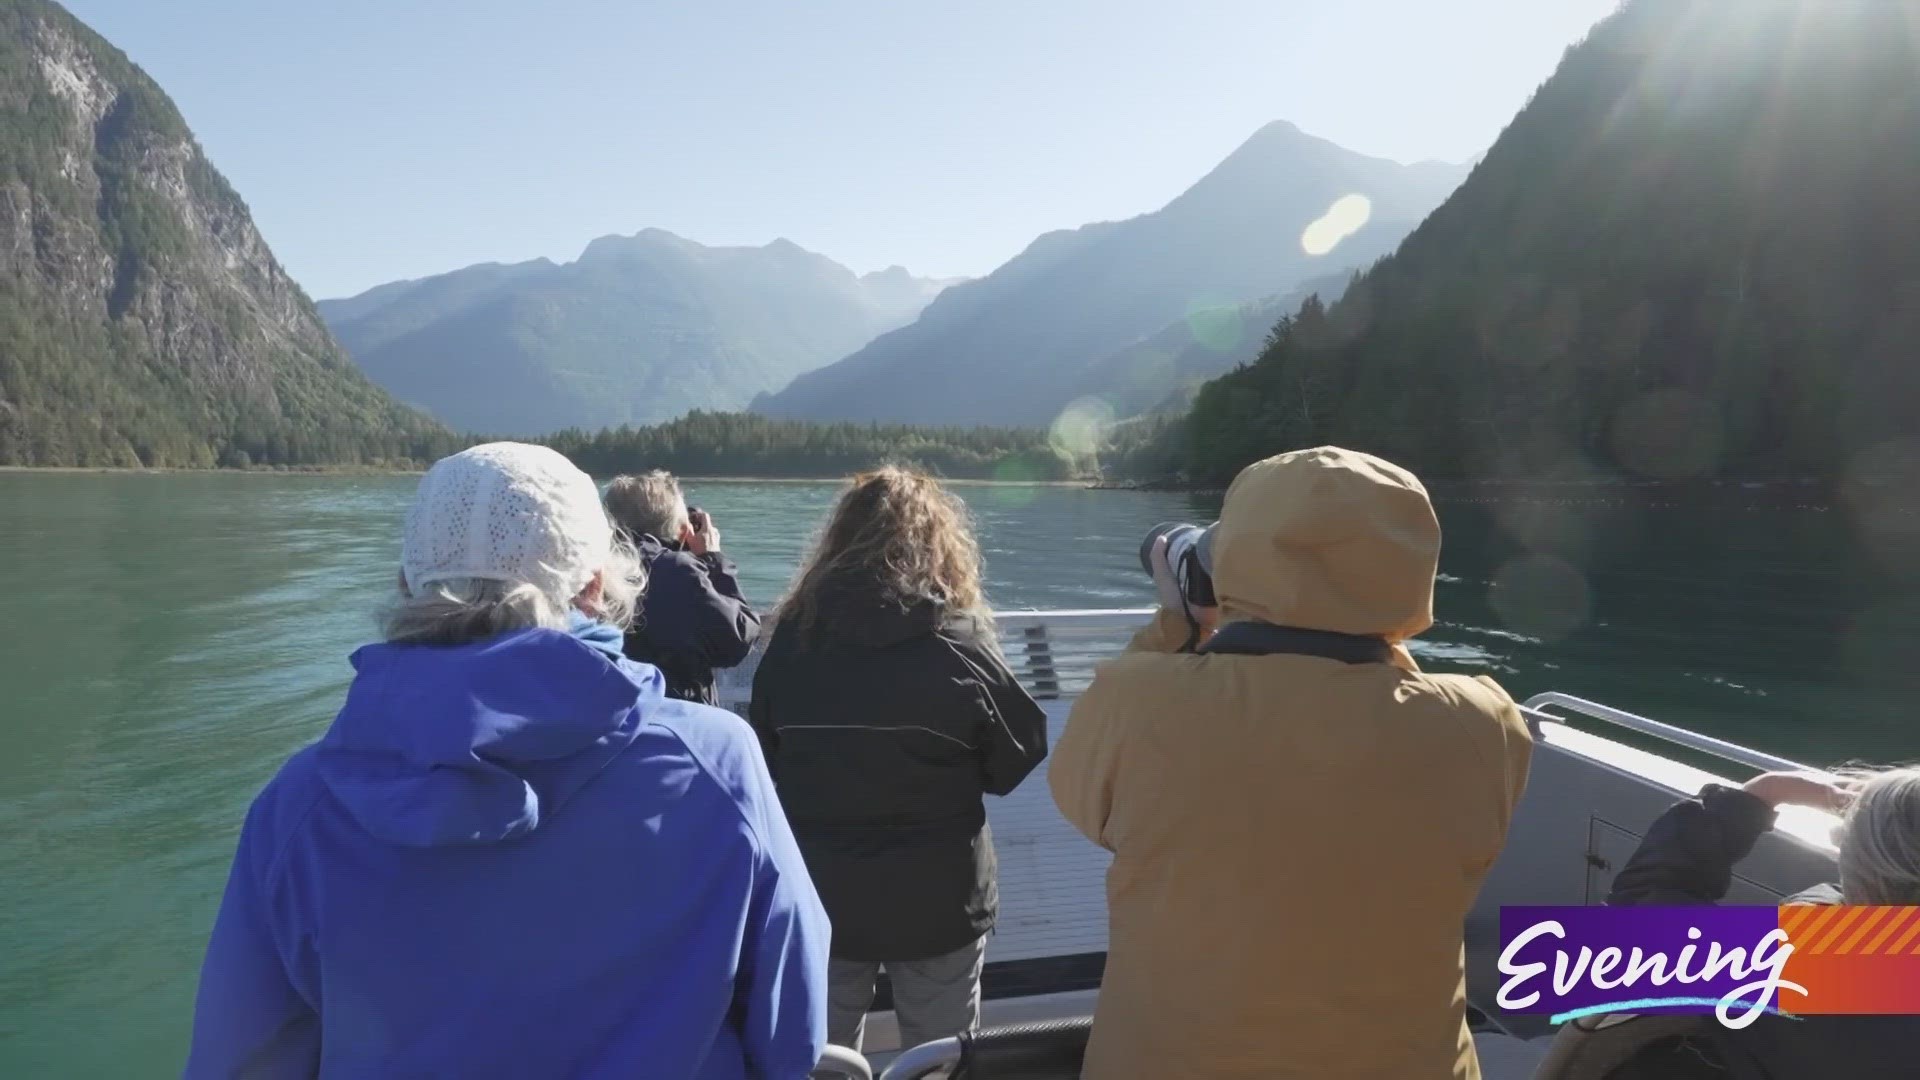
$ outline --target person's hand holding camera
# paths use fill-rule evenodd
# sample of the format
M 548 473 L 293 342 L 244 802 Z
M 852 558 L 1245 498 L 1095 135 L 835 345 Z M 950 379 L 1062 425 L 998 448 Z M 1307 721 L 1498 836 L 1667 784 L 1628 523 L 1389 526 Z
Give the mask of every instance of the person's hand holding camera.
M 702 557 L 720 550 L 720 534 L 707 512 L 694 507 L 689 513 L 689 523 L 682 527 L 680 539 L 683 546 L 694 555 Z
M 1154 540 L 1150 558 L 1153 579 L 1160 605 L 1165 610 L 1183 612 L 1191 624 L 1199 628 L 1203 635 L 1212 633 L 1218 624 L 1219 610 L 1217 606 L 1197 606 L 1185 596 L 1168 558 L 1169 540 L 1163 535 Z

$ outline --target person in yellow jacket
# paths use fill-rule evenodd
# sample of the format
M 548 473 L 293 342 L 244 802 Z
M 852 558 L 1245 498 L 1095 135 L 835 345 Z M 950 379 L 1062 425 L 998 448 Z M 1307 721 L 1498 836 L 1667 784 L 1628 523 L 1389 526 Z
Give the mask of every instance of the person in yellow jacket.
M 1090 1080 L 1212 1078 L 1344 1080 L 1478 1080 L 1479 1068 L 1466 1022 L 1462 922 L 1500 849 L 1530 764 L 1531 736 L 1512 698 L 1487 677 L 1422 674 L 1403 643 L 1429 627 L 1441 531 L 1425 489 L 1409 472 L 1370 455 L 1324 446 L 1251 464 L 1231 485 L 1211 543 L 1217 610 L 1185 612 L 1177 591 L 1125 654 L 1104 666 L 1077 703 L 1054 753 L 1049 783 L 1060 811 L 1086 836 L 1115 853 L 1107 879 L 1111 944 L 1083 1075 Z M 1299 637 L 1373 641 L 1380 663 L 1292 652 L 1207 651 L 1234 633 L 1236 622 L 1288 627 Z M 1155 560 L 1164 598 L 1168 593 L 1163 541 Z

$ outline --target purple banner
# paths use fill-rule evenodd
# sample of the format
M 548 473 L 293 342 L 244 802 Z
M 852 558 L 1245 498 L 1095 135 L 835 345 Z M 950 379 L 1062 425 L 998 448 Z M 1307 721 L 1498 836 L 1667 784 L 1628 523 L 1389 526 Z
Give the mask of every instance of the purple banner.
M 1603 1012 L 1654 1013 L 1716 1013 L 1727 1026 L 1743 1027 L 1763 1012 L 1779 1011 L 1783 969 L 1792 949 L 1780 927 L 1777 907 L 1698 906 L 1694 907 L 1502 907 L 1498 1007 L 1509 1013 L 1550 1014 L 1558 1021 Z

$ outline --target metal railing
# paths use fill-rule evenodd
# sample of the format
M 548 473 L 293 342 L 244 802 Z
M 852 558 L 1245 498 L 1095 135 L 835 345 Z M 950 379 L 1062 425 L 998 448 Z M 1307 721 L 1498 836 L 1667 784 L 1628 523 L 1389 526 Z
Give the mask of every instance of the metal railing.
M 999 1026 L 906 1048 L 882 1073 L 880 1080 L 921 1080 L 937 1076 L 950 1076 L 960 1080 L 1074 1080 L 1080 1075 L 1093 1020 L 1092 1016 L 1077 1016 L 1058 1019 Z
M 995 620 L 1000 642 L 1010 668 L 1034 697 L 1042 701 L 1069 699 L 1083 693 L 1100 663 L 1121 654 L 1135 632 L 1152 617 L 1153 609 L 1116 609 L 1112 610 L 1029 611 L 996 612 Z M 740 666 L 716 672 L 716 690 L 721 706 L 744 715 L 750 702 L 753 676 L 762 648 L 758 646 Z
M 1085 691 L 1099 665 L 1124 651 L 1133 633 L 1152 617 L 1153 609 L 1112 609 L 1104 610 L 1011 611 L 996 613 L 998 635 L 1010 668 L 1032 694 L 1041 701 L 1071 699 Z M 1521 706 L 1531 719 L 1565 723 L 1568 717 L 1548 711 L 1555 708 L 1758 770 L 1807 771 L 1804 764 L 1568 694 L 1548 691 L 1528 698 Z M 751 696 L 752 677 L 760 656 L 759 648 L 740 666 L 716 673 L 721 705 L 744 714 Z
M 905 1049 L 881 1074 L 880 1080 L 919 1080 L 937 1073 L 950 1071 L 961 1062 L 963 1054 L 961 1040 L 951 1037 Z
M 1154 615 L 1151 608 L 1083 611 L 1026 611 L 997 613 L 996 620 L 1002 647 L 1011 669 L 1033 695 L 1042 701 L 1076 697 L 1086 689 L 1099 665 L 1123 652 L 1134 633 Z
M 1531 718 L 1565 723 L 1567 718 L 1544 711 L 1550 707 L 1556 707 L 1721 759 L 1763 771 L 1819 771 L 1794 761 L 1564 693 L 1548 692 L 1531 696 L 1521 705 Z
M 809 1080 L 874 1080 L 874 1074 L 868 1060 L 860 1052 L 844 1047 L 828 1044 L 813 1071 L 809 1075 Z

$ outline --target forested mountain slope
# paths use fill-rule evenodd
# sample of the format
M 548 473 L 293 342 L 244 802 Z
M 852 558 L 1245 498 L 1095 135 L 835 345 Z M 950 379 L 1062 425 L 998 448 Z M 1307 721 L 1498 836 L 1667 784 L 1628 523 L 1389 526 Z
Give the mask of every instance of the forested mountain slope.
M 1620 473 L 1655 478 L 1836 476 L 1874 465 L 1878 446 L 1909 436 L 1920 391 L 1920 21 L 1914 4 L 1886 0 L 1633 0 L 1573 48 L 1464 184 L 1389 258 L 1358 280 L 1337 305 L 1302 309 L 1256 363 L 1204 387 L 1186 424 L 1186 462 L 1196 476 L 1224 479 L 1246 463 L 1285 449 L 1330 442 L 1376 451 L 1433 476 L 1577 476 Z
M 0 0 L 0 464 L 189 467 L 217 465 L 395 463 L 430 455 L 439 427 L 374 387 L 335 345 L 307 297 L 274 259 L 240 199 L 206 158 L 170 99 L 123 54 L 56 5 L 42 0 Z
M 1455 187 L 1464 171 L 1448 164 L 1404 165 L 1356 154 L 1283 122 L 1263 129 L 1192 187 L 1160 210 L 1130 219 L 1046 234 L 989 276 L 945 291 L 913 324 L 881 337 L 843 361 L 796 379 L 785 391 L 755 401 L 754 410 L 771 416 L 942 424 L 999 423 L 1048 425 L 1076 398 L 1115 391 L 1092 371 L 1111 355 L 1197 312 L 1288 293 L 1310 281 L 1364 267 L 1388 251 Z

